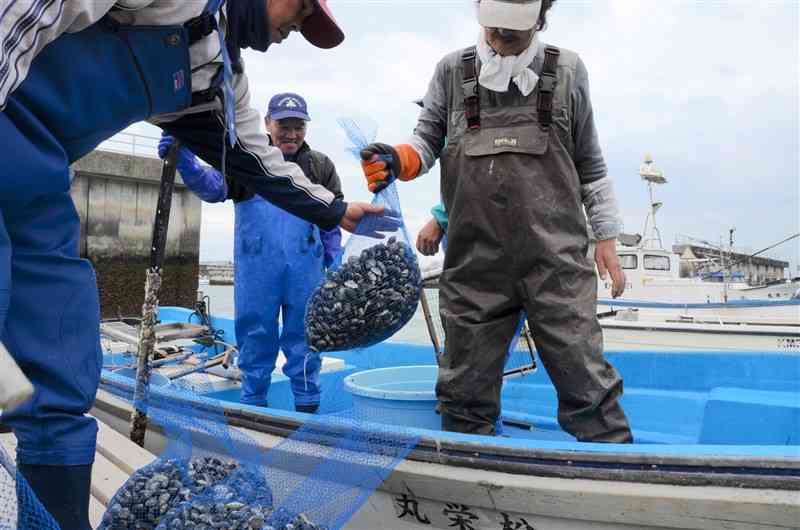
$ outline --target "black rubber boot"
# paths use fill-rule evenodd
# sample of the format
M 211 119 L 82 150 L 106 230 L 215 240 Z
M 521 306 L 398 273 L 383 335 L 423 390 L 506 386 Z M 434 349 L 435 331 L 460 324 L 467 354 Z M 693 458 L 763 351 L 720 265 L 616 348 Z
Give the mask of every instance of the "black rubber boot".
M 38 499 L 63 530 L 91 530 L 88 514 L 92 465 L 68 466 L 34 465 L 19 464 L 18 469 L 25 478 Z
M 309 404 L 307 405 L 296 405 L 296 411 L 311 414 L 315 414 L 319 408 L 319 404 Z

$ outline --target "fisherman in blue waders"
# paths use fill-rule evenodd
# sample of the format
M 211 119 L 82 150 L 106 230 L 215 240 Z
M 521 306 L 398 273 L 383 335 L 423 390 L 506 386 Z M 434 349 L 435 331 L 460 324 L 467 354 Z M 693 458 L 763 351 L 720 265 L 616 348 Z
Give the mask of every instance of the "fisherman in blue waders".
M 309 349 L 304 332 L 305 309 L 309 298 L 324 277 L 324 271 L 341 259 L 341 232 L 338 227 L 327 231 L 282 210 L 233 181 L 229 185 L 219 171 L 201 166 L 189 149 L 182 147 L 179 152 L 178 168 L 186 185 L 206 202 L 219 202 L 231 197 L 235 203 L 235 323 L 242 383 L 241 402 L 252 405 L 268 406 L 267 397 L 279 350 L 283 351 L 286 361 L 282 368 L 284 374 L 289 377 L 297 411 L 314 414 L 319 408 L 321 355 Z M 310 118 L 305 99 L 294 93 L 276 94 L 269 102 L 265 123 L 271 144 L 279 148 L 286 160 L 297 163 L 312 182 L 322 185 L 339 199 L 343 198 L 340 181 L 333 163 L 326 155 L 310 148 L 305 139 Z M 165 156 L 172 141 L 171 137 L 165 136 L 159 144 L 159 155 Z
M 131 124 L 149 119 L 232 179 L 285 210 L 329 230 L 339 225 L 351 231 L 366 211 L 381 211 L 362 203 L 345 204 L 324 187 L 310 181 L 296 164 L 286 162 L 278 149 L 271 147 L 259 129 L 260 114 L 249 106 L 248 82 L 239 52 L 243 47 L 265 51 L 298 30 L 315 46 L 331 49 L 344 39 L 324 0 L 212 0 L 197 2 L 166 0 L 4 0 L 0 5 L 0 155 L 0 338 L 35 386 L 35 396 L 25 405 L 3 412 L 2 422 L 12 428 L 18 440 L 17 460 L 20 471 L 63 530 L 87 530 L 89 491 L 97 428 L 95 421 L 85 415 L 94 401 L 101 367 L 98 295 L 93 269 L 79 254 L 79 219 L 69 194 L 69 165 L 95 148 L 101 142 Z

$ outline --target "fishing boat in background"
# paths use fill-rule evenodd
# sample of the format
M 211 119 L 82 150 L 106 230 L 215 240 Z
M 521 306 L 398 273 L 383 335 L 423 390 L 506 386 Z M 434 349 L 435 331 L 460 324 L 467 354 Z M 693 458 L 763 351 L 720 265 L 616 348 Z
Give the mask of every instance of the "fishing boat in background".
M 286 464 L 311 460 L 322 451 L 311 442 L 284 444 L 311 422 L 317 431 L 344 429 L 348 432 L 413 433 L 416 441 L 410 452 L 343 527 L 352 530 L 439 528 L 569 530 L 696 529 L 721 528 L 736 530 L 795 528 L 800 517 L 800 400 L 796 399 L 800 376 L 800 354 L 793 352 L 728 351 L 716 352 L 607 351 L 607 356 L 625 378 L 623 402 L 637 443 L 630 445 L 578 443 L 558 426 L 556 392 L 544 370 L 533 370 L 504 381 L 502 437 L 485 437 L 439 431 L 434 392 L 436 369 L 434 347 L 387 342 L 364 351 L 334 353 L 322 373 L 323 399 L 320 417 L 294 412 L 289 380 L 275 373 L 266 409 L 240 404 L 239 383 L 234 364 L 215 363 L 220 354 L 185 334 L 189 329 L 236 344 L 232 320 L 199 315 L 183 308 L 160 308 L 161 338 L 180 336 L 155 346 L 165 355 L 156 364 L 152 400 L 182 400 L 199 410 L 214 404 L 229 423 L 265 449 L 281 454 L 270 460 Z M 122 367 L 135 365 L 134 355 L 124 349 L 124 327 L 118 325 L 114 348 L 108 345 L 100 390 L 92 414 L 123 434 L 129 428 L 134 380 Z M 157 455 L 165 449 L 164 433 L 154 421 L 149 424 L 145 446 Z M 365 453 L 359 465 L 370 466 L 374 458 Z
M 699 278 L 679 278 L 680 259 L 678 255 L 659 247 L 649 247 L 642 244 L 628 245 L 622 243 L 616 248 L 626 279 L 626 289 L 622 296 L 616 299 L 611 298 L 611 283 L 609 279 L 598 279 L 598 310 L 602 312 L 616 308 L 639 308 L 640 317 L 675 318 L 677 313 L 702 319 L 735 319 L 768 325 L 800 325 L 800 300 L 795 291 L 795 282 L 786 282 L 756 287 L 743 283 L 724 283 L 704 281 Z M 621 241 L 631 243 L 631 238 L 622 237 Z
M 759 284 L 752 285 L 744 281 L 744 273 L 735 269 L 756 257 L 777 244 L 750 255 L 734 254 L 732 247 L 732 229 L 730 247 L 726 249 L 720 246 L 713 249 L 707 241 L 705 249 L 682 244 L 674 248 L 681 253 L 665 250 L 655 216 L 664 204 L 655 199 L 655 187 L 668 183 L 664 173 L 655 166 L 652 156 L 647 154 L 639 172 L 641 179 L 647 183 L 650 200 L 642 234 L 621 234 L 618 238 L 617 252 L 626 278 L 626 290 L 618 300 L 611 299 L 611 281 L 598 278 L 598 298 L 601 311 L 613 307 L 639 308 L 639 317 L 676 318 L 675 309 L 682 310 L 685 316 L 711 320 L 739 318 L 766 325 L 786 324 L 791 325 L 800 324 L 800 280 L 783 280 L 783 270 L 767 271 L 764 265 L 760 266 Z M 785 243 L 800 236 L 796 234 L 779 243 Z M 694 277 L 682 276 L 682 268 L 684 273 L 694 272 Z M 704 257 L 698 258 L 695 253 L 703 252 Z M 707 281 L 710 277 L 720 281 Z
M 626 276 L 626 290 L 620 298 L 611 298 L 611 280 L 598 279 L 598 308 L 606 350 L 631 350 L 654 349 L 665 351 L 710 350 L 725 351 L 800 352 L 800 282 L 775 279 L 762 285 L 750 285 L 739 278 L 735 282 L 733 270 L 737 260 L 731 249 L 718 248 L 719 256 L 714 273 L 721 281 L 706 281 L 700 277 L 681 277 L 681 268 L 688 264 L 691 269 L 700 261 L 708 268 L 712 259 L 696 258 L 690 246 L 684 246 L 682 254 L 665 250 L 656 221 L 656 214 L 663 204 L 655 200 L 654 188 L 667 182 L 662 171 L 655 167 L 649 154 L 640 169 L 640 176 L 648 185 L 650 206 L 643 232 L 645 236 L 622 234 L 618 239 L 617 253 Z M 746 258 L 752 259 L 757 253 Z
M 711 308 L 703 308 L 691 314 L 692 305 L 645 303 L 634 303 L 629 306 L 624 303 L 609 301 L 606 312 L 600 312 L 600 324 L 603 330 L 605 350 L 713 351 L 757 351 L 765 353 L 791 352 L 800 353 L 800 324 L 796 320 L 779 324 L 775 320 L 764 322 L 753 319 L 732 318 L 713 313 Z M 639 316 L 642 308 L 657 310 L 667 315 L 661 318 L 652 315 Z M 727 306 L 719 306 L 723 311 Z

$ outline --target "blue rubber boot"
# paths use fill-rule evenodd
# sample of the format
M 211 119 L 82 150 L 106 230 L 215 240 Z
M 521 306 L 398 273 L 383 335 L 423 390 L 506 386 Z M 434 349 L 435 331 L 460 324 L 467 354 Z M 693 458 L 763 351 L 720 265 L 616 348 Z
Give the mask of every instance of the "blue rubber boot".
M 18 469 L 25 478 L 38 499 L 59 525 L 62 530 L 92 530 L 88 515 L 92 465 L 63 466 L 18 464 Z

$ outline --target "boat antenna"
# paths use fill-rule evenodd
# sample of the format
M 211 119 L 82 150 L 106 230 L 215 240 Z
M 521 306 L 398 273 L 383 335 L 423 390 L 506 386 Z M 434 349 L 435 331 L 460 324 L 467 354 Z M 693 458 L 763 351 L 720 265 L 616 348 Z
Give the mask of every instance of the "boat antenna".
M 643 247 L 663 249 L 663 244 L 660 232 L 656 223 L 656 213 L 664 204 L 655 200 L 655 195 L 654 191 L 655 185 L 668 183 L 662 171 L 655 166 L 652 155 L 648 153 L 644 156 L 644 161 L 639 170 L 639 174 L 642 179 L 648 183 L 648 187 L 650 202 L 650 208 L 645 223 L 643 232 L 644 238 Z M 648 227 L 652 222 L 652 228 L 650 233 L 648 233 Z

